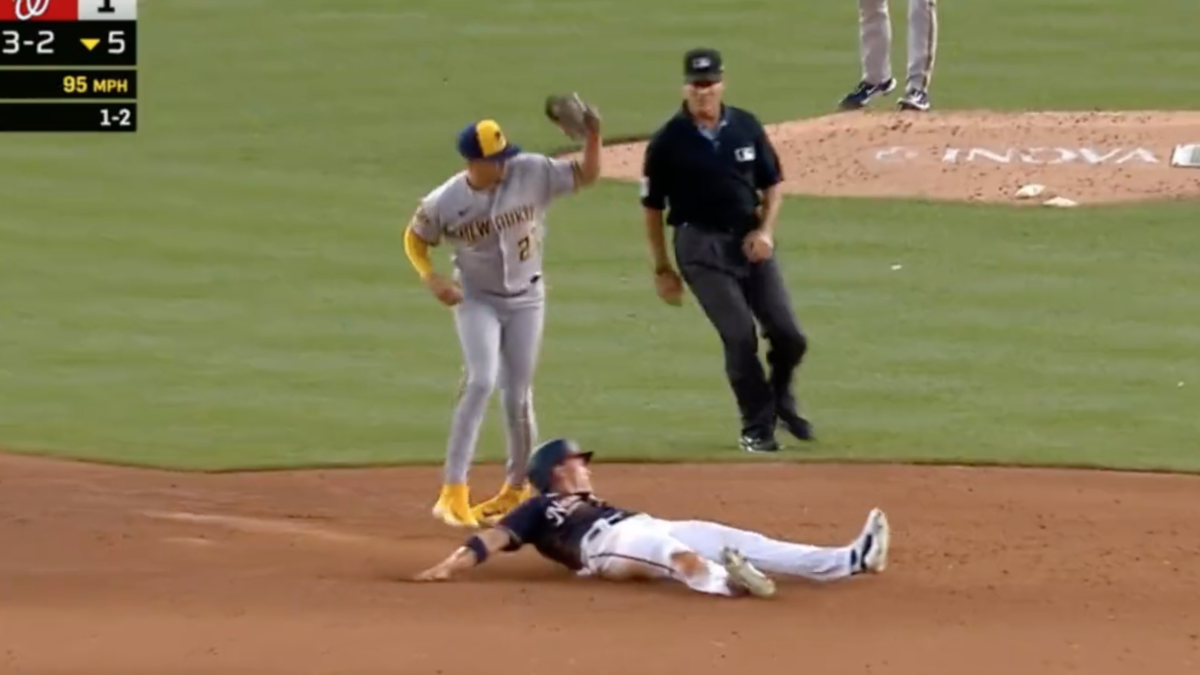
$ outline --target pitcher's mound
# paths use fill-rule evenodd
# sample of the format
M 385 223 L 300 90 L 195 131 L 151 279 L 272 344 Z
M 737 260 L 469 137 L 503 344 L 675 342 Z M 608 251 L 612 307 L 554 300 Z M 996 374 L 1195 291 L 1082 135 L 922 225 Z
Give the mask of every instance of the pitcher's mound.
M 1200 143 L 1200 112 L 1043 112 L 1012 114 L 989 112 L 915 113 L 843 113 L 766 127 L 782 159 L 788 193 L 862 197 L 905 197 L 982 202 L 1017 202 L 1016 192 L 1026 184 L 1043 184 L 1047 189 L 1028 203 L 1040 204 L 1050 197 L 1061 196 L 1082 204 L 1200 197 L 1200 170 L 1171 167 L 1171 157 L 1175 146 Z M 604 171 L 608 177 L 633 180 L 639 177 L 645 143 L 608 147 Z

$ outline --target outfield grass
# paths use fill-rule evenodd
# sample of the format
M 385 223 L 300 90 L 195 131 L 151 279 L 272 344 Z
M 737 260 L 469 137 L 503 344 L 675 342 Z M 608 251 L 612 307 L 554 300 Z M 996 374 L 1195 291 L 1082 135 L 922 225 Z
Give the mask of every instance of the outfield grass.
M 540 100 L 549 92 L 578 89 L 601 106 L 610 136 L 639 134 L 655 126 L 676 106 L 681 53 L 697 43 L 713 44 L 728 55 L 730 101 L 752 107 L 768 122 L 825 113 L 858 77 L 854 2 L 599 0 L 485 3 L 461 0 L 156 0 L 140 8 L 141 131 L 134 137 L 4 137 L 0 190 L 0 446 L 110 460 L 197 468 L 439 460 L 460 364 L 449 315 L 418 287 L 400 249 L 398 231 L 418 197 L 458 167 L 452 136 L 467 120 L 495 116 L 524 146 L 543 150 L 561 144 L 561 135 L 540 116 Z M 1200 306 L 1196 204 L 1043 211 L 866 200 L 793 199 L 785 207 L 781 251 L 813 348 L 801 389 L 824 441 L 806 457 L 1051 462 L 1200 469 Z M 611 455 L 629 458 L 743 458 L 730 448 L 737 426 L 714 335 L 694 304 L 677 310 L 658 303 L 648 282 L 635 193 L 628 185 L 608 184 L 555 207 L 548 241 L 551 305 L 537 395 L 543 433 L 575 435 Z M 1181 108 L 1194 103 L 1198 3 L 980 0 L 944 4 L 934 96 L 938 108 Z M 498 406 L 488 419 L 481 456 L 502 456 Z M 898 23 L 894 64 L 903 71 L 904 30 Z

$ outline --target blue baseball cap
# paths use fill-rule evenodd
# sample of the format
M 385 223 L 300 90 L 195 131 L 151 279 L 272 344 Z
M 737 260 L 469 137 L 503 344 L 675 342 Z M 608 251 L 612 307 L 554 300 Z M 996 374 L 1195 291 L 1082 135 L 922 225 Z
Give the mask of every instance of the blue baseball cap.
M 540 493 L 547 493 L 551 491 L 552 475 L 554 468 L 562 464 L 567 460 L 574 457 L 582 457 L 585 461 L 590 463 L 593 453 L 583 451 L 576 441 L 568 439 L 553 439 L 542 444 L 535 449 L 529 461 L 527 473 L 530 482 Z
M 521 152 L 521 147 L 509 143 L 498 123 L 490 119 L 468 124 L 459 134 L 457 142 L 458 153 L 467 160 L 478 160 L 501 161 L 508 159 Z

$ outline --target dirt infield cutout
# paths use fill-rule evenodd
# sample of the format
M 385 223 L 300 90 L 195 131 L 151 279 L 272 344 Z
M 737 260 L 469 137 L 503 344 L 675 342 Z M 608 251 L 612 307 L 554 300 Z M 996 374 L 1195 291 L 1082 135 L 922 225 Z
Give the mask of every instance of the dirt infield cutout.
M 417 585 L 403 580 L 460 543 L 467 533 L 444 526 L 428 515 L 441 473 L 435 468 L 332 470 L 203 475 L 105 467 L 0 454 L 0 673 L 120 674 L 187 673 L 457 675 L 502 672 L 522 675 L 799 672 L 826 675 L 1059 675 L 1179 675 L 1200 672 L 1200 571 L 1195 523 L 1200 509 L 1200 477 L 1077 471 L 826 465 L 597 465 L 597 477 L 608 499 L 666 517 L 715 519 L 813 543 L 846 543 L 857 533 L 870 506 L 886 507 L 894 527 L 892 563 L 884 575 L 824 585 L 782 579 L 778 597 L 765 601 L 702 597 L 681 587 L 616 584 L 575 578 L 526 551 L 496 560 L 462 582 Z M 500 484 L 501 467 L 481 466 L 471 476 L 480 487 Z
M 783 161 L 786 191 L 797 194 L 860 197 L 896 197 L 977 202 L 1043 203 L 1047 198 L 1064 197 L 1082 205 L 1200 197 L 1200 169 L 1171 167 L 1171 157 L 1176 146 L 1200 143 L 1200 112 L 1035 112 L 1014 114 L 991 112 L 902 113 L 854 112 L 771 125 L 767 129 Z M 608 146 L 604 162 L 604 175 L 613 179 L 636 180 L 640 174 L 645 142 Z M 1016 192 L 1026 184 L 1042 184 L 1048 189 L 1035 200 L 1018 200 Z

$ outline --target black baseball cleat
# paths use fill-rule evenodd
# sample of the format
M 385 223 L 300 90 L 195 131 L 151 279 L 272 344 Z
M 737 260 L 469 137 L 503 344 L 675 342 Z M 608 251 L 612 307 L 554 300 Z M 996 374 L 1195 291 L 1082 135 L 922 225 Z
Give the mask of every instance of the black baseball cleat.
M 805 441 L 810 441 L 815 440 L 812 424 L 805 418 L 794 411 L 781 410 L 777 412 L 777 418 L 780 426 L 797 439 Z
M 897 82 L 894 77 L 879 84 L 873 84 L 864 80 L 859 83 L 856 88 L 844 97 L 838 105 L 839 109 L 845 111 L 863 109 L 873 97 L 890 94 L 897 86 Z
M 753 453 L 770 453 L 779 451 L 780 447 L 774 436 L 768 435 L 743 434 L 739 440 L 739 446 L 743 451 Z

